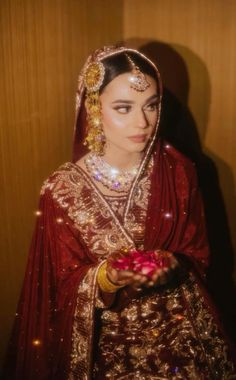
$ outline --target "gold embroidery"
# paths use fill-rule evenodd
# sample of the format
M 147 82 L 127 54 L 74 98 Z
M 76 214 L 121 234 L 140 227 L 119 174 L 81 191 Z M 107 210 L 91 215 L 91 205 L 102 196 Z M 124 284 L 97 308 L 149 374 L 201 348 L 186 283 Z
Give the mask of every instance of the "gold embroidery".
M 105 197 L 112 208 L 105 207 L 103 198 L 93 185 L 93 182 L 86 178 L 78 166 L 68 163 L 60 167 L 43 185 L 40 194 L 44 194 L 47 189 L 51 191 L 53 197 L 60 206 L 65 209 L 79 231 L 81 239 L 85 242 L 86 246 L 97 256 L 102 259 L 116 250 L 120 250 L 124 247 L 134 247 L 133 240 L 140 249 L 143 243 L 144 231 L 144 226 L 148 201 L 148 197 L 150 186 L 150 173 L 152 169 L 152 161 L 146 173 L 140 180 L 138 186 L 134 191 L 134 195 L 130 202 L 130 208 L 127 217 L 124 230 L 119 220 L 122 215 L 123 218 L 127 200 L 123 197 Z M 130 238 L 125 231 L 125 230 L 130 232 Z M 117 214 L 118 219 L 117 224 L 115 214 Z
M 125 206 L 126 202 L 126 197 L 121 196 L 113 197 L 115 196 L 110 196 L 106 195 L 105 198 L 110 205 L 115 214 L 117 215 L 120 220 L 122 220 L 124 215 Z
M 120 225 L 115 223 L 113 216 L 108 208 L 105 207 L 100 195 L 95 191 L 91 191 L 91 184 L 84 177 L 76 165 L 68 163 L 61 167 L 45 182 L 40 193 L 43 194 L 48 188 L 51 192 L 53 197 L 60 206 L 65 209 L 68 215 L 74 223 L 80 234 L 80 239 L 83 240 L 88 249 L 101 260 L 110 254 L 125 247 L 132 247 L 131 239 L 127 241 L 127 235 L 124 236 L 123 230 L 119 228 Z
M 99 349 L 94 368 L 94 379 L 102 371 L 102 377 L 109 379 L 152 380 L 156 379 L 217 380 L 227 380 L 236 378 L 235 371 L 232 363 L 228 358 L 226 346 L 193 278 L 190 278 L 187 283 L 176 288 L 146 295 L 134 300 L 119 313 L 108 310 L 101 310 L 102 329 L 99 341 Z M 64 208 L 78 230 L 87 247 L 101 260 L 116 250 L 131 243 L 133 239 L 138 247 L 142 247 L 146 214 L 150 184 L 149 176 L 143 176 L 129 201 L 128 206 L 122 201 L 111 204 L 111 211 L 105 204 L 100 194 L 92 188 L 92 185 L 73 164 L 66 164 L 45 183 L 42 189 L 43 194 L 48 188 L 59 205 Z M 78 294 L 72 340 L 73 344 L 72 350 L 71 371 L 68 380 L 88 380 L 90 375 L 91 352 L 96 294 L 96 268 L 91 268 L 78 289 Z M 119 220 L 126 213 L 124 229 L 120 225 Z
M 77 304 L 75 310 L 72 337 L 71 367 L 70 370 L 68 380 L 87 380 L 91 369 L 91 350 L 88 349 L 92 343 L 94 318 L 95 296 L 97 291 L 96 278 L 98 267 L 96 268 L 90 268 L 83 280 L 78 288 Z
M 179 285 L 172 289 L 162 290 L 158 292 L 154 290 L 134 300 L 119 313 L 109 310 L 103 311 L 101 316 L 102 326 L 99 342 L 99 350 L 94 368 L 94 379 L 100 376 L 102 371 L 104 379 L 171 379 L 176 380 L 180 379 L 191 380 L 227 380 L 236 378 L 236 373 L 232 363 L 229 358 L 224 340 L 207 306 L 193 277 L 190 277 L 183 285 Z M 121 343 L 125 347 L 122 352 Z
M 131 236 L 137 248 L 143 248 L 143 242 L 145 230 L 144 228 L 145 224 L 147 208 L 148 204 L 148 197 L 150 190 L 151 181 L 150 180 L 150 174 L 152 169 L 152 165 L 149 165 L 148 169 L 142 177 L 139 182 L 138 187 L 134 190 L 134 194 L 133 198 L 130 203 L 129 208 L 129 212 L 126 219 L 124 226 Z M 110 196 L 106 196 L 105 198 L 110 205 L 117 217 L 123 222 L 125 209 L 126 207 L 127 198 L 123 196 L 118 197 Z
M 183 292 L 188 302 L 191 316 L 195 322 L 194 325 L 197 335 L 202 345 L 202 349 L 204 352 L 205 357 L 214 379 L 236 379 L 236 372 L 233 363 L 228 358 L 227 346 L 219 331 L 218 327 L 207 305 L 205 304 L 204 299 L 196 282 L 194 282 L 193 275 L 191 275 L 189 283 L 183 286 Z
M 119 228 L 119 223 L 115 223 L 116 219 L 108 207 L 104 207 L 104 203 L 99 193 L 95 191 L 91 191 L 92 183 L 87 180 L 81 172 L 75 165 L 69 163 L 64 165 L 47 180 L 42 187 L 41 194 L 44 194 L 46 190 L 50 190 L 53 198 L 66 212 L 80 233 L 80 238 L 90 250 L 95 255 L 101 260 L 113 252 L 124 247 L 131 247 L 131 238 L 127 239 L 127 235 L 122 228 Z M 90 368 L 90 362 L 91 344 L 95 303 L 97 297 L 96 284 L 96 269 L 89 270 L 85 278 L 78 288 L 77 304 L 74 317 L 72 340 L 71 369 L 69 380 L 87 379 Z M 96 306 L 103 307 L 97 298 Z
M 111 253 L 125 247 L 129 247 L 134 246 L 131 240 L 111 212 L 108 207 L 104 207 L 104 203 L 102 198 L 97 191 L 91 191 L 92 183 L 85 179 L 81 171 L 74 165 L 70 163 L 64 165 L 47 180 L 42 187 L 41 194 L 44 194 L 48 189 L 51 193 L 53 198 L 59 206 L 63 208 L 80 233 L 80 238 L 95 256 L 101 261 Z M 93 334 L 94 312 L 95 306 L 102 306 L 101 300 L 97 299 L 96 272 L 95 268 L 89 270 L 85 278 L 78 288 L 77 304 L 74 317 L 72 339 L 71 370 L 69 376 L 69 380 L 84 380 L 89 378 L 89 374 L 91 363 L 91 342 Z
M 142 249 L 143 247 L 144 235 L 145 231 L 144 229 L 146 217 L 147 208 L 148 204 L 148 196 L 150 192 L 150 188 L 151 184 L 150 177 L 152 166 L 150 165 L 147 171 L 144 175 L 139 182 L 138 187 L 134 190 L 134 194 L 133 198 L 130 203 L 130 208 L 125 221 L 125 227 L 129 232 L 136 244 L 136 248 Z

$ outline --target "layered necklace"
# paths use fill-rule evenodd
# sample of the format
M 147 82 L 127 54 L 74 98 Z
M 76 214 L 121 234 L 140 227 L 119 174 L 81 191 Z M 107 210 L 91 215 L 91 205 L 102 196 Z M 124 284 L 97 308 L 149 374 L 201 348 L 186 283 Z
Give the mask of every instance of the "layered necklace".
M 109 164 L 100 156 L 94 153 L 90 153 L 84 160 L 86 168 L 91 177 L 103 185 L 110 190 L 120 193 L 123 192 L 127 192 L 130 188 L 132 182 L 137 174 L 140 165 L 140 161 L 133 167 L 127 170 L 122 170 L 114 167 Z

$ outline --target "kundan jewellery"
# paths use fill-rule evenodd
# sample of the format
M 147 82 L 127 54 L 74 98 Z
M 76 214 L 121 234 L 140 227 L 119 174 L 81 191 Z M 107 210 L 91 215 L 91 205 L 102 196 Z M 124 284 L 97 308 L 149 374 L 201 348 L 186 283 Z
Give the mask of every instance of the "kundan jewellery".
M 149 86 L 150 88 L 150 84 L 147 80 L 145 74 L 141 72 L 139 68 L 132 60 L 128 54 L 126 54 L 126 56 L 128 60 L 131 65 L 132 69 L 130 78 L 129 79 L 130 84 L 131 82 L 131 86 L 130 87 L 135 90 L 141 92 L 145 91 Z
M 105 137 L 103 132 L 102 123 L 101 105 L 99 97 L 99 90 L 102 84 L 104 79 L 105 71 L 104 65 L 100 62 L 93 62 L 88 66 L 84 75 L 84 83 L 86 90 L 86 96 L 85 105 L 87 113 L 88 133 L 84 143 L 92 151 L 102 156 L 105 142 Z
M 131 184 L 138 172 L 138 167 L 139 169 L 140 162 L 129 170 L 123 170 L 113 167 L 106 162 L 102 157 L 94 153 L 90 153 L 84 160 L 88 173 L 98 182 L 102 183 L 106 187 L 111 190 L 117 192 L 127 192 L 130 188 Z

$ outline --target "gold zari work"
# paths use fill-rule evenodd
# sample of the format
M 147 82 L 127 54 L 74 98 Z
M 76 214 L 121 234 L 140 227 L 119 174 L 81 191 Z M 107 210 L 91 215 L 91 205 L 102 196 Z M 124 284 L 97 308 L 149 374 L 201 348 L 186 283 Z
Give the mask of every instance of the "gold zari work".
M 109 310 L 103 310 L 101 316 L 102 324 L 99 341 L 99 350 L 94 369 L 94 380 L 102 379 L 99 368 L 103 369 L 104 379 L 116 380 L 120 379 L 131 380 L 138 379 L 151 380 L 155 379 L 188 380 L 231 380 L 236 378 L 232 362 L 228 361 L 225 343 L 201 295 L 193 277 L 192 276 L 183 283 L 168 290 L 152 292 L 133 300 L 120 312 L 116 312 Z M 186 302 L 190 307 L 186 309 Z
M 112 207 L 109 206 L 104 196 L 94 187 L 93 183 L 87 175 L 76 165 L 69 163 L 64 165 L 47 180 L 42 187 L 41 194 L 49 189 L 57 205 L 62 208 L 73 222 L 79 234 L 79 239 L 85 243 L 91 252 L 96 255 L 100 263 L 111 253 L 125 247 L 134 247 L 132 237 L 124 231 L 121 222 L 123 215 L 117 216 Z M 77 304 L 75 312 L 72 339 L 71 369 L 69 377 L 69 380 L 81 380 L 87 379 L 87 375 L 90 370 L 91 341 L 94 317 L 94 312 L 95 306 L 103 307 L 103 303 L 98 298 L 96 279 L 98 267 L 90 269 L 78 289 Z M 143 224 L 143 215 L 147 206 L 147 199 L 141 201 L 140 194 L 150 186 L 149 178 L 144 176 L 130 208 L 130 219 L 128 223 L 133 227 L 133 233 L 137 234 L 136 230 L 141 231 L 137 223 Z M 140 219 L 135 220 L 135 214 L 140 206 L 140 210 L 142 210 Z M 124 214 L 126 206 L 124 204 L 127 200 L 123 198 L 123 214 Z
M 125 300 L 118 311 L 106 309 L 99 296 L 96 279 L 99 266 L 95 265 L 89 269 L 78 289 L 72 336 L 71 371 L 68 380 L 87 380 L 91 378 L 95 380 L 151 380 L 155 379 L 188 380 L 235 380 L 235 370 L 229 358 L 225 342 L 204 299 L 193 275 L 183 278 L 171 287 L 144 291 L 129 298 L 126 288 L 118 290 L 118 295 Z M 123 196 L 103 196 L 85 172 L 75 164 L 70 163 L 63 166 L 43 185 L 42 193 L 50 189 L 55 202 L 63 209 L 72 221 L 80 239 L 97 258 L 100 266 L 106 257 L 119 249 L 136 247 L 143 248 L 144 231 L 150 186 L 151 165 L 140 180 L 127 209 L 127 199 Z M 98 346 L 93 363 L 91 346 L 95 341 Z M 124 214 L 128 215 L 124 223 Z M 94 330 L 96 335 L 92 338 Z
M 68 215 L 74 223 L 80 234 L 80 238 L 92 252 L 96 253 L 100 260 L 116 250 L 124 247 L 131 246 L 131 240 L 127 241 L 123 235 L 119 224 L 115 223 L 111 213 L 104 205 L 105 201 L 99 192 L 91 192 L 92 183 L 88 176 L 76 165 L 68 163 L 62 166 L 54 175 L 55 179 L 45 183 L 42 190 L 43 193 L 47 188 L 52 190 L 53 197 L 60 206 L 66 210 Z

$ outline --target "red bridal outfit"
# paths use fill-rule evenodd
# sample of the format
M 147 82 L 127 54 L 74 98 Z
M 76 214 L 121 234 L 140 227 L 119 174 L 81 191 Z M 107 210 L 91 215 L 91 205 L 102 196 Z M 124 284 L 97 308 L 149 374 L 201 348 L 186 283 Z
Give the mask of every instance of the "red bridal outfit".
M 4 373 L 5 380 L 71 380 L 108 379 L 141 380 L 158 379 L 209 380 L 236 379 L 236 373 L 229 347 L 215 311 L 204 288 L 204 274 L 208 261 L 208 249 L 201 198 L 198 187 L 194 165 L 170 145 L 154 136 L 147 149 L 138 173 L 127 196 L 108 196 L 101 193 L 95 182 L 76 162 L 86 152 L 82 143 L 85 132 L 85 120 L 83 74 L 79 80 L 74 151 L 74 161 L 62 166 L 48 178 L 42 187 L 36 227 L 30 250 L 29 259 Z M 128 286 L 117 291 L 114 302 L 108 307 L 104 304 L 96 281 L 98 269 L 106 258 L 125 247 L 130 249 L 153 250 L 159 249 L 173 252 L 178 261 L 180 269 L 173 280 L 163 286 L 136 291 Z M 119 48 L 115 49 L 105 49 L 90 57 L 87 64 L 94 58 L 99 59 L 130 49 Z M 157 71 L 160 90 L 161 85 Z

